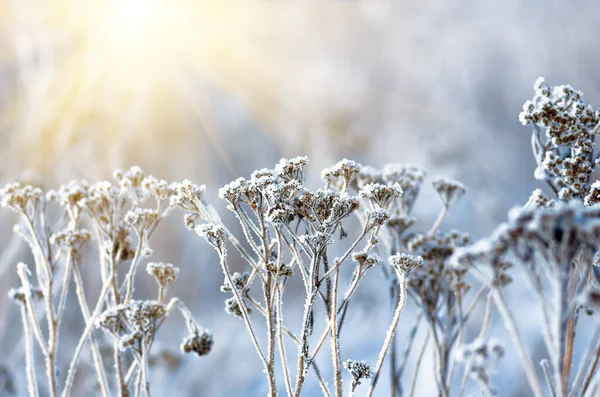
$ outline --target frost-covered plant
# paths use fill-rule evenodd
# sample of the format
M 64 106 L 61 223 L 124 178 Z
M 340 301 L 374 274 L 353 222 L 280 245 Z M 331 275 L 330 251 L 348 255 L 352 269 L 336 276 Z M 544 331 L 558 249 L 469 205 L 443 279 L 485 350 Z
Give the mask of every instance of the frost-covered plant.
M 299 397 L 311 366 L 325 395 L 332 395 L 320 372 L 316 358 L 325 342 L 330 341 L 334 374 L 334 394 L 339 397 L 343 394 L 342 373 L 342 349 L 339 343 L 348 303 L 364 273 L 382 261 L 374 251 L 379 242 L 378 235 L 389 218 L 391 210 L 400 206 L 399 200 L 403 193 L 401 186 L 369 185 L 351 195 L 350 190 L 362 166 L 350 160 L 344 160 L 323 174 L 328 183 L 324 189 L 312 190 L 304 186 L 304 169 L 309 160 L 303 156 L 278 162 L 274 169 L 264 169 L 254 172 L 249 179 L 240 178 L 223 187 L 218 193 L 240 222 L 242 239 L 225 227 L 213 209 L 201 199 L 204 188 L 185 182 L 180 185 L 172 201 L 186 211 L 185 223 L 217 250 L 225 280 L 221 290 L 231 296 L 226 300 L 226 310 L 244 321 L 257 352 L 265 368 L 271 397 L 277 395 L 277 384 L 275 371 L 275 356 L 278 349 L 281 358 L 285 388 L 288 395 Z M 401 298 L 396 304 L 394 317 L 374 371 L 370 395 L 374 388 L 400 317 L 406 296 L 404 279 L 413 266 L 406 265 L 412 260 L 416 266 L 421 259 L 408 257 L 390 259 L 401 287 Z M 304 304 L 300 330 L 294 332 L 285 324 L 282 303 L 285 287 L 293 277 L 298 277 L 304 293 Z M 247 273 L 231 273 L 229 262 L 228 245 L 232 245 L 249 266 Z M 298 357 L 295 380 L 291 374 L 292 368 L 287 358 L 284 339 L 286 333 L 298 346 Z M 351 242 L 346 242 L 348 217 L 360 210 L 362 215 L 356 238 Z M 252 317 L 256 312 L 265 317 L 267 326 L 266 347 L 261 345 Z M 343 283 L 341 267 L 352 259 L 357 263 L 357 269 L 348 283 L 344 294 L 339 293 Z M 323 330 L 316 334 L 317 320 L 324 315 L 326 319 Z M 340 184 L 335 189 L 330 182 L 334 179 Z M 313 342 L 310 336 L 314 334 L 320 337 Z M 355 377 L 351 390 L 359 383 Z M 342 255 L 331 258 L 335 252 Z M 324 314 L 318 313 L 322 306 Z
M 219 193 L 240 223 L 242 239 L 226 228 L 214 210 L 201 199 L 204 188 L 185 181 L 171 200 L 186 211 L 185 224 L 210 243 L 217 251 L 225 278 L 221 291 L 230 295 L 225 304 L 227 312 L 243 319 L 267 374 L 271 396 L 277 395 L 274 357 L 278 348 L 281 359 L 285 386 L 288 396 L 300 396 L 310 366 L 314 370 L 324 395 L 332 395 L 317 365 L 316 357 L 327 339 L 331 345 L 335 396 L 343 394 L 341 366 L 342 349 L 339 342 L 350 301 L 365 273 L 374 266 L 380 268 L 388 281 L 391 294 L 392 320 L 374 369 L 355 361 L 345 362 L 354 379 L 350 388 L 352 394 L 362 379 L 371 379 L 367 395 L 374 395 L 387 353 L 391 351 L 392 384 L 394 397 L 402 392 L 399 382 L 409 354 L 412 339 L 400 363 L 394 341 L 401 314 L 408 297 L 412 297 L 426 317 L 437 347 L 436 354 L 440 357 L 438 385 L 442 394 L 447 394 L 452 349 L 459 335 L 459 326 L 469 316 L 462 313 L 461 297 L 467 290 L 463 271 L 446 265 L 446 260 L 457 247 L 468 243 L 468 236 L 457 231 L 442 235 L 438 231 L 449 209 L 465 192 L 465 187 L 457 182 L 438 178 L 431 181 L 442 202 L 442 212 L 430 230 L 424 233 L 408 232 L 414 222 L 410 215 L 426 173 L 415 166 L 390 165 L 379 171 L 346 159 L 323 171 L 324 189 L 310 190 L 304 186 L 304 168 L 309 161 L 305 157 L 283 160 L 273 169 L 264 169 L 254 172 L 249 179 L 240 178 L 222 188 Z M 300 277 L 304 293 L 304 308 L 299 333 L 293 333 L 284 323 L 281 303 L 285 288 L 292 277 Z M 287 333 L 298 346 L 297 375 L 293 383 L 283 338 Z M 232 245 L 249 266 L 248 271 L 231 273 L 227 246 Z M 267 347 L 262 347 L 251 317 L 257 312 L 267 319 Z M 341 266 L 351 258 L 355 263 L 355 270 L 343 293 L 339 293 L 342 280 Z M 318 300 L 324 302 L 326 322 L 322 333 L 315 333 Z M 352 225 L 350 215 L 356 215 L 361 226 Z M 357 236 L 350 244 L 344 241 L 350 234 Z M 314 346 L 310 338 L 313 333 L 319 336 Z M 331 255 L 338 252 L 343 254 L 331 260 Z M 263 298 L 255 296 L 259 290 Z
M 447 260 L 457 247 L 465 246 L 469 241 L 469 235 L 458 231 L 440 232 L 441 226 L 450 209 L 466 192 L 465 186 L 459 182 L 439 177 L 431 179 L 431 185 L 441 199 L 442 207 L 436 220 L 429 230 L 421 231 L 415 229 L 416 218 L 411 215 L 428 172 L 416 166 L 405 164 L 390 164 L 381 169 L 363 167 L 349 185 L 351 191 L 357 191 L 364 203 L 356 213 L 361 219 L 367 216 L 368 211 L 374 211 L 385 208 L 390 217 L 379 233 L 379 243 L 374 250 L 384 257 L 391 255 L 389 263 L 393 266 L 379 266 L 390 289 L 390 307 L 393 312 L 400 302 L 404 302 L 406 294 L 419 310 L 416 322 L 412 327 L 408 343 L 398 343 L 395 336 L 392 341 L 390 367 L 391 396 L 403 396 L 404 388 L 402 382 L 420 323 L 424 317 L 428 326 L 427 334 L 421 352 L 426 349 L 431 335 L 436 357 L 436 380 L 440 395 L 449 395 L 454 373 L 452 352 L 460 338 L 462 326 L 484 293 L 483 288 L 474 295 L 469 310 L 464 311 L 465 297 L 469 287 L 465 280 L 465 270 L 450 266 Z M 345 186 L 335 169 L 324 171 L 322 175 L 331 187 L 343 190 Z M 405 279 L 406 286 L 401 285 L 393 270 L 408 267 L 412 270 Z M 416 383 L 422 361 L 418 360 L 413 375 L 412 386 Z M 359 260 L 356 273 L 360 279 L 362 265 Z M 376 367 L 374 381 L 376 383 L 380 368 Z
M 547 86 L 541 77 L 534 84 L 534 99 L 526 102 L 519 117 L 522 123 L 533 127 L 532 146 L 537 165 L 535 175 L 537 179 L 546 181 L 555 197 L 548 197 L 539 189 L 534 191 L 525 206 L 511 211 L 508 221 L 498 227 L 492 236 L 456 253 L 454 259 L 459 266 L 465 266 L 485 284 L 490 286 L 493 300 L 512 338 L 525 370 L 533 394 L 539 396 L 546 395 L 538 372 L 542 373 L 552 396 L 596 395 L 599 391 L 596 370 L 599 346 L 590 346 L 579 360 L 577 372 L 573 371 L 577 363 L 574 356 L 579 316 L 586 303 L 578 297 L 593 295 L 598 285 L 596 280 L 598 251 L 600 247 L 600 211 L 597 207 L 599 181 L 591 183 L 594 170 L 598 163 L 598 155 L 595 151 L 595 140 L 600 124 L 600 112 L 583 102 L 583 94 L 569 86 Z M 537 371 L 523 340 L 516 320 L 506 302 L 500 287 L 513 277 L 507 273 L 511 263 L 518 265 L 539 306 L 541 317 L 541 328 L 547 355 L 540 364 L 541 371 Z
M 76 372 L 84 348 L 89 343 L 100 394 L 107 397 L 114 391 L 123 396 L 130 395 L 132 379 L 137 374 L 136 395 L 140 395 L 143 389 L 149 395 L 148 363 L 151 348 L 157 332 L 172 309 L 177 308 L 183 313 L 191 333 L 201 338 L 211 334 L 199 329 L 189 312 L 176 297 L 166 304 L 164 298 L 166 289 L 176 278 L 179 270 L 171 264 L 151 263 L 147 265 L 147 272 L 156 278 L 158 285 L 158 300 L 133 300 L 136 270 L 144 259 L 151 256 L 150 239 L 160 222 L 173 209 L 169 199 L 175 194 L 173 185 L 145 174 L 136 166 L 125 172 L 116 171 L 116 184 L 105 181 L 94 184 L 73 181 L 56 191 L 45 191 L 36 187 L 13 182 L 0 191 L 1 205 L 17 212 L 20 218 L 14 229 L 28 244 L 34 259 L 34 267 L 19 262 L 16 269 L 22 285 L 9 292 L 9 296 L 20 305 L 26 354 L 27 387 L 31 396 L 43 395 L 68 397 L 72 395 Z M 74 284 L 78 304 L 85 324 L 74 351 L 70 355 L 59 347 L 61 325 L 66 315 L 70 284 Z M 84 263 L 86 274 L 96 272 L 101 281 L 101 288 L 94 303 L 89 306 L 82 273 Z M 40 389 L 35 368 L 36 345 L 45 359 L 47 389 Z M 96 327 L 103 329 L 114 336 L 112 359 L 104 354 Z M 58 371 L 57 354 L 71 356 L 68 371 Z M 201 353 L 193 346 L 189 349 L 205 355 L 210 349 L 211 343 L 205 343 Z M 111 370 L 106 364 L 107 358 L 114 362 Z M 114 380 L 109 374 L 114 368 Z M 120 271 L 126 275 L 121 280 Z M 152 208 L 143 205 L 153 204 Z

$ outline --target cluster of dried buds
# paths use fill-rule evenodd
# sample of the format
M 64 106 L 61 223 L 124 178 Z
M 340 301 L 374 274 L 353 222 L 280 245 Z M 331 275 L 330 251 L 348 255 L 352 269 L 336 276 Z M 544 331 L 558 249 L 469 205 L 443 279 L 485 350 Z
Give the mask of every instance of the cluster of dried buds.
M 84 181 L 72 181 L 56 190 L 43 191 L 39 188 L 15 182 L 0 190 L 0 203 L 20 214 L 20 221 L 14 229 L 28 244 L 35 260 L 35 267 L 20 264 L 17 268 L 22 285 L 10 292 L 11 297 L 21 305 L 25 332 L 36 342 L 46 359 L 49 395 L 56 396 L 59 391 L 56 361 L 60 326 L 65 312 L 70 284 L 74 283 L 78 301 L 85 324 L 70 363 L 62 394 L 68 396 L 72 388 L 81 353 L 89 339 L 98 382 L 102 395 L 109 396 L 111 387 L 93 325 L 97 325 L 115 336 L 115 370 L 118 383 L 113 387 L 124 393 L 129 389 L 129 380 L 123 372 L 124 355 L 130 352 L 135 357 L 131 375 L 137 367 L 138 378 L 148 384 L 146 366 L 155 335 L 171 309 L 177 306 L 193 322 L 183 304 L 175 298 L 167 304 L 163 303 L 165 291 L 174 282 L 179 270 L 169 263 L 149 263 L 146 271 L 156 279 L 159 289 L 157 300 L 133 300 L 136 270 L 143 258 L 151 256 L 150 239 L 158 225 L 174 207 L 172 203 L 178 184 L 167 183 L 143 172 L 138 166 L 127 170 L 114 172 L 116 183 L 106 181 L 90 184 Z M 98 272 L 102 288 L 91 308 L 88 304 L 80 264 L 84 259 L 98 262 L 98 267 L 86 267 L 85 272 Z M 31 394 L 37 395 L 39 386 L 33 372 L 35 356 L 32 351 L 33 345 L 27 345 L 28 387 Z M 33 313 L 36 300 L 44 301 L 49 330 L 45 337 L 40 330 L 40 318 Z M 118 270 L 124 266 L 128 266 L 122 281 Z M 202 355 L 211 350 L 205 342 Z M 188 324 L 191 331 L 199 328 Z M 93 252 L 94 242 L 98 252 Z

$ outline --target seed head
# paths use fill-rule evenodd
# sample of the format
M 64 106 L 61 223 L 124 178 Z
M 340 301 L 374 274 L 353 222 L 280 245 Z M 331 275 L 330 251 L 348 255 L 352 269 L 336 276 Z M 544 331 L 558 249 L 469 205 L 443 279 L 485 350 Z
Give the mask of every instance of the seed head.
M 172 284 L 178 276 L 179 269 L 172 264 L 168 263 L 159 262 L 157 263 L 151 262 L 147 264 L 146 269 L 149 275 L 153 275 L 160 287 L 165 288 Z

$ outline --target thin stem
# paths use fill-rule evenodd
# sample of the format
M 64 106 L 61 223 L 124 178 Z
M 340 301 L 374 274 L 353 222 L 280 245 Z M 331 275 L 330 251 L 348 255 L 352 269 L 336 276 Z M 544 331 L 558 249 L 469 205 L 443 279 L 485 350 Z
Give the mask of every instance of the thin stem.
M 231 288 L 232 291 L 237 303 L 240 307 L 241 313 L 256 350 L 267 371 L 269 366 L 269 365 L 265 356 L 261 348 L 251 323 L 250 319 L 248 315 L 246 306 L 237 288 Z M 225 277 L 227 279 L 230 286 L 236 286 L 232 279 L 227 261 L 227 255 L 223 248 L 223 250 L 219 250 L 220 263 Z
M 547 359 L 543 359 L 540 363 L 541 366 L 543 370 L 544 376 L 548 385 L 548 387 L 551 393 L 552 397 L 557 397 L 556 391 L 552 380 L 551 371 L 549 363 Z
M 406 274 L 402 271 L 397 271 L 397 275 L 399 280 L 399 300 L 394 317 L 390 326 L 388 329 L 387 334 L 376 365 L 372 383 L 365 397 L 371 397 L 377 384 L 384 361 L 399 322 L 401 314 L 406 302 Z
M 494 301 L 503 319 L 503 321 L 517 348 L 517 352 L 523 365 L 528 381 L 534 396 L 539 397 L 544 397 L 543 389 L 535 371 L 534 367 L 528 354 L 524 343 L 522 339 L 515 321 L 507 306 L 503 296 L 498 287 L 494 286 L 492 290 Z
M 104 397 L 109 397 L 110 395 L 104 367 L 101 354 L 98 345 L 96 338 L 93 332 L 91 332 L 90 337 L 93 362 L 96 370 L 101 392 Z M 77 261 L 73 261 L 73 267 L 74 279 L 76 287 L 76 293 L 84 320 L 86 324 L 90 321 L 90 316 L 89 309 L 85 297 L 83 282 Z
M 410 397 L 413 397 L 416 386 L 417 381 L 420 367 L 426 350 L 431 332 L 432 331 L 428 330 L 416 363 L 412 381 L 411 384 Z
M 427 234 L 430 237 L 434 235 L 439 229 L 444 220 L 447 215 L 449 209 L 449 205 L 444 205 L 436 220 Z
M 296 385 L 294 393 L 295 397 L 300 397 L 303 384 L 305 380 L 306 372 L 306 363 L 307 363 L 309 351 L 308 340 L 309 335 L 312 331 L 313 324 L 311 324 L 312 319 L 313 307 L 316 296 L 318 292 L 318 284 L 319 275 L 318 269 L 320 257 L 319 253 L 315 252 L 313 255 L 311 262 L 311 268 L 312 288 L 311 293 L 307 295 L 304 308 L 302 334 L 301 341 L 298 353 L 298 364 L 296 381 Z
M 580 360 L 581 364 L 576 377 L 573 383 L 571 391 L 568 397 L 574 397 L 578 395 L 578 391 L 584 380 L 587 369 L 592 362 L 592 358 L 595 357 L 594 362 L 596 366 L 599 358 L 600 358 L 600 343 L 596 343 L 600 337 L 600 329 L 597 325 L 592 335 L 585 352 Z M 584 393 L 582 391 L 581 395 Z
M 584 383 L 584 385 L 582 389 L 581 395 L 586 395 L 586 391 L 587 391 L 591 383 L 596 370 L 598 364 L 600 360 L 600 343 L 596 349 L 596 353 L 592 367 L 589 372 Z
M 35 367 L 33 347 L 31 332 L 29 325 L 27 311 L 27 307 L 25 304 L 21 304 L 21 316 L 23 324 L 25 346 L 26 360 L 26 371 L 28 390 L 30 397 L 38 397 L 39 394 L 38 389 L 38 385 L 35 371 Z
M 134 283 L 135 273 L 143 246 L 144 238 L 144 232 L 140 232 L 138 236 L 138 244 L 133 258 L 128 271 L 125 278 L 125 283 L 126 287 L 125 294 L 123 301 L 124 304 L 127 305 L 131 298 L 134 288 Z M 114 275 L 114 269 L 110 271 Z
M 96 320 L 100 314 L 101 311 L 111 284 L 109 280 L 114 276 L 114 269 L 111 269 L 111 273 L 105 282 L 100 293 L 96 306 L 93 313 L 90 317 L 75 349 L 73 357 L 70 364 L 64 389 L 63 390 L 62 397 L 66 397 L 70 396 L 71 390 L 73 383 L 77 364 L 85 343 L 95 324 Z
M 287 392 L 289 397 L 293 397 L 292 385 L 291 380 L 286 352 L 285 345 L 283 338 L 283 322 L 282 299 L 282 287 L 278 286 L 277 291 L 277 330 L 279 349 L 281 357 L 285 383 Z
M 333 360 L 334 374 L 336 389 L 335 387 L 337 397 L 343 397 L 340 357 L 340 351 L 338 330 L 337 317 L 337 302 L 339 283 L 339 271 L 335 272 L 334 280 L 331 301 L 330 312 L 331 334 L 332 335 L 331 342 L 332 356 Z

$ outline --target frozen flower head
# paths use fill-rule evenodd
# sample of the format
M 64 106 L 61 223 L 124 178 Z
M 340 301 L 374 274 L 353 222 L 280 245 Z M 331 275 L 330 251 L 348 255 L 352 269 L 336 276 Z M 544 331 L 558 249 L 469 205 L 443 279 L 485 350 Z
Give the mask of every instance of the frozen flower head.
M 241 308 L 236 299 L 234 295 L 233 297 L 228 298 L 225 302 L 225 311 L 230 314 L 240 318 L 243 318 L 242 308 Z M 246 312 L 246 313 L 250 314 L 252 312 L 251 308 L 246 305 L 244 305 Z
M 365 185 L 360 191 L 358 195 L 368 200 L 374 208 L 381 208 L 388 209 L 395 201 L 398 198 L 403 194 L 403 190 L 397 182 L 392 185 L 387 185 L 375 183 Z
M 304 179 L 304 169 L 309 161 L 308 157 L 303 156 L 299 156 L 291 159 L 281 159 L 279 163 L 276 165 L 274 170 L 276 174 L 285 180 L 295 180 L 302 183 Z
M 240 177 L 219 189 L 219 197 L 224 200 L 228 201 L 232 206 L 237 207 L 240 201 L 246 194 L 248 188 L 246 179 Z
M 152 196 L 159 200 L 164 200 L 168 199 L 175 194 L 175 190 L 179 184 L 170 184 L 164 180 L 159 180 L 151 175 L 147 175 L 142 181 L 141 186 L 142 191 L 145 196 Z
M 96 326 L 99 328 L 103 328 L 109 332 L 118 336 L 124 334 L 127 330 L 127 325 L 125 321 L 125 305 L 118 305 L 118 306 L 110 308 L 101 313 L 96 322 Z
M 0 190 L 0 202 L 3 207 L 12 209 L 21 212 L 33 211 L 38 205 L 43 198 L 43 191 L 39 188 L 28 185 L 23 185 L 18 182 L 17 182 L 6 185 L 3 189 Z
M 417 218 L 411 217 L 403 216 L 394 217 L 389 219 L 387 223 L 387 228 L 399 237 L 400 237 L 410 228 L 415 224 Z
M 353 260 L 358 263 L 362 267 L 369 268 L 377 265 L 382 262 L 380 256 L 374 253 L 367 253 L 362 251 L 360 252 L 354 252 L 352 255 Z
M 76 230 L 63 230 L 52 235 L 50 239 L 50 243 L 55 244 L 64 249 L 67 250 L 79 251 L 91 238 L 91 233 L 84 229 L 80 229 Z
M 443 178 L 438 177 L 432 181 L 432 185 L 438 194 L 444 205 L 444 206 L 449 207 L 451 206 L 459 199 L 465 194 L 466 190 L 465 186 L 459 182 Z
M 590 177 L 595 166 L 592 162 L 594 149 L 594 135 L 598 133 L 598 126 L 600 122 L 600 113 L 583 102 L 583 94 L 567 85 L 553 87 L 546 84 L 543 79 L 538 79 L 534 87 L 534 98 L 525 103 L 519 118 L 524 125 L 531 125 L 535 128 L 532 133 L 532 147 L 537 166 L 535 173 L 536 178 L 547 181 L 555 191 L 561 190 L 560 199 L 567 200 L 574 197 L 582 199 L 588 193 Z
M 404 214 L 409 214 L 419 194 L 423 182 L 427 174 L 425 170 L 417 166 L 402 164 L 387 164 L 382 171 L 383 179 L 386 184 L 390 184 L 398 183 L 400 186 L 403 192 L 401 199 L 401 207 Z
M 116 170 L 113 172 L 113 176 L 118 182 L 123 192 L 129 192 L 133 198 L 136 202 L 144 197 L 144 193 L 142 189 L 142 185 L 145 175 L 142 169 L 138 166 L 133 166 L 126 171 Z
M 357 176 L 353 179 L 352 184 L 356 190 L 360 190 L 363 187 L 368 184 L 375 183 L 385 183 L 382 171 L 370 166 L 361 166 L 360 171 Z
M 219 250 L 223 249 L 225 244 L 225 240 L 227 236 L 227 231 L 223 226 L 216 224 L 203 224 L 196 227 L 195 231 L 198 235 L 206 240 L 211 245 Z
M 361 169 L 361 165 L 354 161 L 346 159 L 343 159 L 331 168 L 322 170 L 321 178 L 326 181 L 328 185 L 332 185 L 340 188 L 345 192 L 349 186 L 351 181 L 357 176 Z
M 201 332 L 196 332 L 190 335 L 185 339 L 181 345 L 181 349 L 183 353 L 187 353 L 194 352 L 199 356 L 203 356 L 208 354 L 211 350 L 214 343 L 213 338 L 211 333 L 205 330 Z
M 380 208 L 374 208 L 376 209 L 371 209 L 367 211 L 368 227 L 371 228 L 385 224 L 390 218 L 390 214 L 386 209 Z
M 322 232 L 315 232 L 317 233 L 304 235 L 299 236 L 299 241 L 307 246 L 310 251 L 314 253 L 319 253 L 323 251 L 327 245 L 333 242 L 330 235 L 326 233 Z
M 349 371 L 353 378 L 352 388 L 354 389 L 357 385 L 360 385 L 362 380 L 367 380 L 373 377 L 373 373 L 369 365 L 365 361 L 347 360 L 343 363 L 345 368 Z
M 535 189 L 530 196 L 527 202 L 524 206 L 524 208 L 530 209 L 541 208 L 552 207 L 555 205 L 555 201 L 545 196 L 541 189 Z
M 146 270 L 148 274 L 154 276 L 157 282 L 160 287 L 165 288 L 169 286 L 174 282 L 177 277 L 179 273 L 179 269 L 172 264 L 168 263 L 159 262 L 157 263 L 151 262 L 147 264 Z
M 173 186 L 173 193 L 170 197 L 170 201 L 171 205 L 175 206 L 187 211 L 197 211 L 202 204 L 202 197 L 205 190 L 205 185 L 196 185 L 187 179 L 182 182 Z
M 133 227 L 139 234 L 145 233 L 153 229 L 160 219 L 160 216 L 156 210 L 144 208 L 137 207 L 127 212 L 124 219 L 126 223 Z
M 275 276 L 284 277 L 291 277 L 293 274 L 292 269 L 291 267 L 287 265 L 282 263 L 282 264 L 278 266 L 275 262 L 270 261 L 265 265 L 265 269 L 270 273 Z
M 584 205 L 587 206 L 591 206 L 600 203 L 600 181 L 596 180 L 591 186 L 588 193 L 585 197 L 584 200 Z
M 240 272 L 235 272 L 231 277 L 234 285 L 236 289 L 241 291 L 245 289 L 247 285 L 250 275 L 248 272 L 238 273 Z M 232 292 L 232 289 L 227 278 L 225 278 L 223 284 L 220 288 L 221 292 Z
M 90 187 L 86 181 L 70 181 L 69 183 L 60 187 L 58 191 L 58 196 L 60 204 L 66 207 L 77 208 L 81 209 L 85 207 L 88 199 Z
M 493 395 L 498 395 L 491 385 L 491 377 L 496 371 L 499 360 L 503 357 L 505 352 L 504 348 L 498 341 L 491 339 L 487 342 L 481 339 L 476 339 L 473 343 L 459 347 L 455 352 L 457 361 L 467 364 L 467 370 L 471 378 L 483 385 L 484 390 L 488 390 Z
M 333 229 L 341 221 L 360 207 L 360 203 L 355 197 L 342 193 L 330 190 L 324 190 L 310 191 L 306 190 L 300 195 L 295 202 L 296 213 L 308 219 L 313 223 L 321 226 L 319 231 L 327 231 Z
M 153 334 L 156 330 L 157 324 L 166 314 L 166 310 L 164 305 L 153 300 L 140 301 L 136 300 L 132 300 L 127 304 L 121 304 L 115 307 L 109 308 L 102 313 L 98 318 L 96 322 L 96 326 L 102 328 L 116 336 L 119 337 L 119 345 L 122 350 L 132 346 L 146 336 Z
M 405 274 L 409 273 L 409 272 L 415 268 L 423 265 L 423 258 L 420 256 L 415 256 L 403 253 L 391 256 L 388 261 L 396 270 Z
M 473 264 L 493 267 L 495 272 L 498 265 L 505 262 L 507 255 L 523 264 L 535 266 L 542 262 L 556 274 L 562 274 L 570 268 L 572 259 L 580 254 L 584 259 L 600 249 L 600 211 L 595 207 L 584 208 L 574 203 L 570 205 L 558 204 L 550 208 L 540 208 L 532 210 L 516 208 L 510 212 L 508 221 L 497 228 L 491 237 L 460 251 L 456 259 L 468 266 Z

